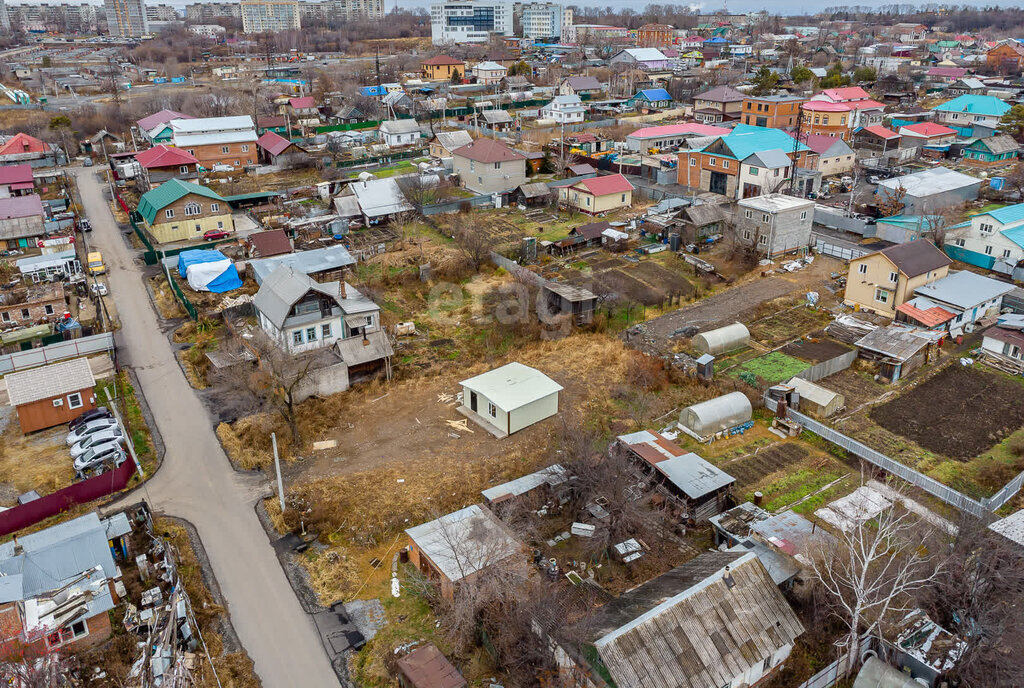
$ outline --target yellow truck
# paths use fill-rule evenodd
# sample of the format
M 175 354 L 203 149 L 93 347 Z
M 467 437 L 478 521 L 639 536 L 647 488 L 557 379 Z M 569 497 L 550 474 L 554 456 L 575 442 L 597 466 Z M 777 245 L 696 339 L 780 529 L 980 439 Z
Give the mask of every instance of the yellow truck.
M 101 255 L 99 251 L 89 252 L 87 259 L 87 270 L 89 275 L 96 275 L 105 274 L 106 268 Z

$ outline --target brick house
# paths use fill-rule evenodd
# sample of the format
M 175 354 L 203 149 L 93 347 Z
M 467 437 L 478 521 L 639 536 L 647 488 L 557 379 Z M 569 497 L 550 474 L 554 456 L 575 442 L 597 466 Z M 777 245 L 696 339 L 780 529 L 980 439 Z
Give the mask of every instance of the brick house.
M 9 327 L 13 325 L 24 327 L 55 321 L 61 317 L 66 308 L 66 302 L 62 283 L 44 283 L 0 292 L 0 327 Z
M 218 164 L 236 168 L 246 165 L 252 165 L 257 163 L 256 131 L 252 116 L 236 116 L 175 120 L 170 123 L 173 131 L 172 140 L 174 147 L 185 150 L 197 159 L 202 167 L 209 169 Z

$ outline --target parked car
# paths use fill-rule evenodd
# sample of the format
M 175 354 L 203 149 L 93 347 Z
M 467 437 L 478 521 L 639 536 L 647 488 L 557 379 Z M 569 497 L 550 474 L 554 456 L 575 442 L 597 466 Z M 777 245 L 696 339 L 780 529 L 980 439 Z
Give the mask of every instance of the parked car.
M 71 458 L 76 459 L 90 449 L 96 447 L 109 443 L 116 443 L 121 444 L 124 440 L 124 435 L 120 427 L 114 427 L 85 437 L 79 442 L 73 445 L 70 450 Z
M 105 407 L 101 406 L 94 409 L 87 410 L 68 423 L 69 431 L 72 431 L 79 426 L 94 420 L 106 418 L 112 418 L 112 413 Z
M 211 230 L 203 233 L 203 239 L 206 241 L 213 241 L 223 239 L 229 237 L 229 232 L 224 230 Z
M 91 292 L 93 295 L 104 296 L 108 295 L 108 289 L 106 285 L 100 282 L 96 282 L 91 285 Z
M 86 218 L 82 218 L 79 223 L 80 231 L 85 232 L 91 232 L 92 230 L 90 221 Z
M 115 466 L 119 466 L 123 463 L 127 456 L 121 447 L 119 443 L 107 443 L 93 448 L 89 450 L 82 455 L 75 459 L 73 464 L 76 474 L 81 474 L 101 467 L 108 462 L 112 462 Z
M 90 435 L 115 427 L 119 427 L 117 420 L 113 418 L 99 418 L 80 425 L 67 435 L 66 444 L 69 446 L 76 444 L 84 438 Z
M 92 159 L 87 157 L 83 162 L 83 167 L 92 167 L 93 163 Z

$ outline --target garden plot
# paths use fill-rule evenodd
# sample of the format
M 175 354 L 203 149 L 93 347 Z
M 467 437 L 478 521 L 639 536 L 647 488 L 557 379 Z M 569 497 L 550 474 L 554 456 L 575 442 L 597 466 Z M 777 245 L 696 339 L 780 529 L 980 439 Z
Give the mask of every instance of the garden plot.
M 810 336 L 799 341 L 791 343 L 781 349 L 783 353 L 815 364 L 835 358 L 849 352 L 851 348 L 837 341 L 821 337 Z
M 555 271 L 545 272 L 544 277 L 556 277 L 569 283 L 589 289 L 600 295 L 615 294 L 622 298 L 649 306 L 661 305 L 669 296 L 681 295 L 687 298 L 694 293 L 694 287 L 684 275 L 661 265 L 650 258 L 634 265 L 620 257 L 612 256 L 598 250 Z
M 827 311 L 814 309 L 802 306 L 797 306 L 780 311 L 756 321 L 748 325 L 752 339 L 767 347 L 772 348 L 821 328 L 831 320 L 831 316 Z
M 727 374 L 732 377 L 745 381 L 754 386 L 772 385 L 787 380 L 811 366 L 806 362 L 788 355 L 779 351 L 773 351 L 761 356 L 748 360 L 729 370 Z

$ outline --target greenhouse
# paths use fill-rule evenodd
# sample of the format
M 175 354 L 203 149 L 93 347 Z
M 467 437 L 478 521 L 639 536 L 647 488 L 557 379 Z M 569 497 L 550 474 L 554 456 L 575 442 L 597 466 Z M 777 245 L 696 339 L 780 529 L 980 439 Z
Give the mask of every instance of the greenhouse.
M 701 403 L 690 406 L 682 410 L 679 420 L 680 426 L 690 434 L 702 440 L 708 439 L 719 432 L 729 430 L 752 420 L 752 406 L 746 395 L 741 392 L 733 392 Z
M 692 340 L 693 347 L 699 352 L 715 355 L 745 347 L 749 344 L 750 334 L 745 325 L 739 322 L 695 335 Z

